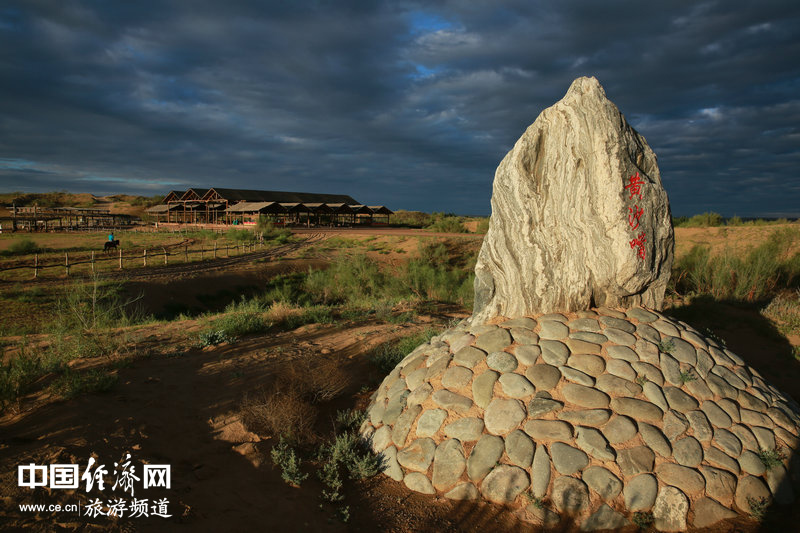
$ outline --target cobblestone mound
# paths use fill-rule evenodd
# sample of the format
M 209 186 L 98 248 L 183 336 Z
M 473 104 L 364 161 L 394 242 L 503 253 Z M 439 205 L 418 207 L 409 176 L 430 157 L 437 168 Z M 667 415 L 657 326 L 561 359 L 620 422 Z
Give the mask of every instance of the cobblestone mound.
M 385 379 L 373 397 L 361 433 L 385 459 L 385 473 L 415 491 L 460 500 L 483 499 L 515 508 L 525 519 L 553 527 L 568 515 L 586 530 L 612 529 L 628 525 L 634 512 L 650 512 L 659 531 L 681 531 L 689 527 L 704 527 L 739 514 L 754 514 L 767 503 L 791 504 L 796 496 L 792 484 L 800 479 L 800 469 L 796 458 L 800 405 L 764 380 L 737 355 L 683 323 L 638 306 L 624 311 L 603 308 L 567 314 L 552 314 L 452 329 L 413 350 Z

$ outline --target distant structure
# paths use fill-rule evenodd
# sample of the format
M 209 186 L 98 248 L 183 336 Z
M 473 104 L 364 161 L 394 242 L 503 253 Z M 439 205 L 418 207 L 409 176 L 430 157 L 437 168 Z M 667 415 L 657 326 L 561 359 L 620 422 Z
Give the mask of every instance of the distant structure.
M 255 224 L 259 217 L 267 217 L 278 225 L 332 225 L 355 224 L 379 225 L 388 224 L 393 211 L 383 206 L 365 206 L 348 195 L 218 188 L 202 189 L 191 188 L 185 191 L 170 191 L 161 203 L 146 211 L 160 223 L 193 224 Z
M 121 227 L 131 225 L 133 216 L 127 214 L 113 213 L 106 209 L 66 207 L 19 206 L 14 205 L 4 207 L 0 205 L 0 224 L 7 224 L 6 228 L 12 231 L 53 231 L 86 230 Z

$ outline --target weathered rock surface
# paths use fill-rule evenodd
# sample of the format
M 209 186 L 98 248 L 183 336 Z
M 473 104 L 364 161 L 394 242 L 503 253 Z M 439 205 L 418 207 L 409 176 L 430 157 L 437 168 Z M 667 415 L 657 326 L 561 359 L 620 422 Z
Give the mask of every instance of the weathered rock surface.
M 411 351 L 389 374 L 372 396 L 360 433 L 384 459 L 384 473 L 413 490 L 459 500 L 482 498 L 525 511 L 526 518 L 550 527 L 574 519 L 582 530 L 624 527 L 634 511 L 652 511 L 657 530 L 679 531 L 737 515 L 758 514 L 767 503 L 794 504 L 800 478 L 800 405 L 767 382 L 737 355 L 683 323 L 643 307 L 610 308 L 638 303 L 659 307 L 672 258 L 672 234 L 668 207 L 652 152 L 607 99 L 594 79 L 576 80 L 564 100 L 542 113 L 500 165 L 495 183 L 492 222 L 476 267 L 476 305 L 472 318 Z M 761 450 L 783 452 L 782 464 L 772 464 Z M 643 238 L 640 259 L 633 235 Z M 630 178 L 639 175 L 636 192 Z
M 595 78 L 577 78 L 563 99 L 541 113 L 499 165 L 495 175 L 490 226 L 476 264 L 474 323 L 482 323 L 496 316 L 517 317 L 542 313 L 581 310 L 597 305 L 629 307 L 636 304 L 660 309 L 673 258 L 673 233 L 667 196 L 662 186 L 656 157 L 642 136 L 632 129 Z M 643 239 L 643 260 L 630 242 L 641 235 Z M 638 176 L 642 183 L 636 191 L 629 187 L 631 176 Z

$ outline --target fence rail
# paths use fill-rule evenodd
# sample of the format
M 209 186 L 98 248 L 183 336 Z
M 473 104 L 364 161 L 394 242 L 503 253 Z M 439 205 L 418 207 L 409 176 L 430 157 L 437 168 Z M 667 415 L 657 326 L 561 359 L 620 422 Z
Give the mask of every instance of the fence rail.
M 183 262 L 188 263 L 190 256 L 199 256 L 199 260 L 229 257 L 233 254 L 239 253 L 244 254 L 264 247 L 264 240 L 258 242 L 234 244 L 226 244 L 223 248 L 215 242 L 213 248 L 192 248 L 187 244 L 180 243 L 176 245 L 158 246 L 154 247 L 157 251 L 152 248 L 138 248 L 125 251 L 122 247 L 118 247 L 113 254 L 103 253 L 96 255 L 94 251 L 87 255 L 70 257 L 69 252 L 64 252 L 64 260 L 55 260 L 44 263 L 39 261 L 39 254 L 35 254 L 32 262 L 14 265 L 0 268 L 0 273 L 25 269 L 33 269 L 33 278 L 38 278 L 40 271 L 48 269 L 63 268 L 68 277 L 72 267 L 89 264 L 94 275 L 97 263 L 112 261 L 118 262 L 118 270 L 124 269 L 126 264 L 130 267 L 131 262 L 141 263 L 141 267 L 148 267 L 148 260 L 151 267 L 155 263 L 160 263 L 157 258 L 163 257 L 163 264 L 168 266 L 170 257 L 183 257 Z

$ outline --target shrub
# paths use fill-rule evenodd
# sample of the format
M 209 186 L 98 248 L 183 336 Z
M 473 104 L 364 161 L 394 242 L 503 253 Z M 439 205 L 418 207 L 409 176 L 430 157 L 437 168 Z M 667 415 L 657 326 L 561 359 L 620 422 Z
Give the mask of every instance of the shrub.
M 762 521 L 766 518 L 769 505 L 769 500 L 765 497 L 756 498 L 752 497 L 748 497 L 747 501 L 750 508 L 750 513 L 755 520 Z
M 336 420 L 336 426 L 338 431 L 346 432 L 358 430 L 366 418 L 367 415 L 365 411 L 349 409 L 342 411 L 337 411 Z
M 723 222 L 723 218 L 720 214 L 712 212 L 701 213 L 688 219 L 680 220 L 679 227 L 710 227 L 721 226 Z
M 22 345 L 18 354 L 8 359 L 4 362 L 0 361 L 0 408 L 4 408 L 29 390 L 32 384 L 42 376 L 51 372 L 59 372 L 65 369 L 64 361 L 59 358 L 57 354 L 49 351 L 31 350 Z
M 327 462 L 342 466 L 350 475 L 351 479 L 364 479 L 374 476 L 380 471 L 382 464 L 382 457 L 375 455 L 366 442 L 353 432 L 346 432 L 337 435 L 332 443 L 322 446 L 317 455 L 326 458 Z
M 490 216 L 485 218 L 481 218 L 476 228 L 475 233 L 482 234 L 486 234 L 488 231 L 490 223 Z
M 40 252 L 41 248 L 32 240 L 26 237 L 12 243 L 4 254 L 9 256 L 34 254 Z
M 461 218 L 456 216 L 448 215 L 435 214 L 436 217 L 432 223 L 426 227 L 427 230 L 444 233 L 466 233 L 467 231 Z
M 774 295 L 783 288 L 796 286 L 800 280 L 800 253 L 792 253 L 793 248 L 798 239 L 800 232 L 792 228 L 785 228 L 772 233 L 765 242 L 745 254 L 738 254 L 728 251 L 716 256 L 712 256 L 708 247 L 698 245 L 692 248 L 689 253 L 679 259 L 673 269 L 671 283 L 676 292 L 698 295 L 703 294 L 719 299 L 729 299 L 743 301 L 756 301 Z
M 304 399 L 299 391 L 292 388 L 282 388 L 276 387 L 269 391 L 259 391 L 250 395 L 245 395 L 240 410 L 243 422 L 249 430 L 261 435 L 278 435 L 300 443 L 309 442 L 313 440 L 312 428 L 318 411 L 309 402 Z
M 209 330 L 200 333 L 199 343 L 200 347 L 216 346 L 223 343 L 229 343 L 234 340 L 228 336 L 224 330 Z
M 271 456 L 273 463 L 281 469 L 281 478 L 288 484 L 295 487 L 300 487 L 301 483 L 309 476 L 301 471 L 302 461 L 295 453 L 294 449 L 284 440 L 283 436 L 281 436 L 278 444 L 271 451 Z
M 255 235 L 253 231 L 247 229 L 243 229 L 231 228 L 226 233 L 226 237 L 230 240 L 237 243 L 250 243 L 255 241 Z

